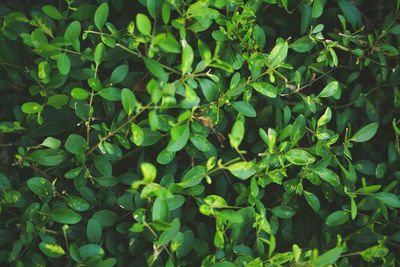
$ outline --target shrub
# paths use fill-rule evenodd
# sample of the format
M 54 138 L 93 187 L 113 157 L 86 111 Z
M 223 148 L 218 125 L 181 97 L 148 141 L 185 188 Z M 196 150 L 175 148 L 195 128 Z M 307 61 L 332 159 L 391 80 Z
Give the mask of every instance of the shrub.
M 1 97 L 0 250 L 0 262 L 12 266 L 282 266 L 348 266 L 399 266 L 398 250 L 400 239 L 398 184 L 399 174 L 399 134 L 398 121 L 400 101 L 398 65 L 400 27 L 397 23 L 400 1 L 294 0 L 209 0 L 195 1 L 153 0 L 125 1 L 121 0 L 99 1 L 67 0 L 63 1 L 8 1 L 0 5 L 0 81 Z

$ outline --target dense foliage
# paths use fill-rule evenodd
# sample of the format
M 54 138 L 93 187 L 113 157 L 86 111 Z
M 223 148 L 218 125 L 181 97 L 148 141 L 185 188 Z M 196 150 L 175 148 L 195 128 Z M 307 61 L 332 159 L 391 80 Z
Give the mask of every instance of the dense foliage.
M 398 22 L 400 1 L 334 0 L 205 0 L 199 1 L 153 0 L 126 1 L 120 0 L 70 0 L 48 1 L 1 1 L 0 12 L 1 165 L 0 170 L 0 263 L 7 266 L 266 266 L 399 266 L 400 228 L 399 172 L 400 98 L 399 56 L 400 26 Z

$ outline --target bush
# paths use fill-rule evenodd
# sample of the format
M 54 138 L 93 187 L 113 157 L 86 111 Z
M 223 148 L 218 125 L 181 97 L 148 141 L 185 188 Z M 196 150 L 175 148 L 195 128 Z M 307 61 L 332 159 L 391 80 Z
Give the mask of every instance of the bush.
M 399 52 L 399 1 L 295 0 L 223 0 L 177 1 L 173 0 L 47 1 L 6 1 L 0 5 L 0 87 L 1 91 L 0 262 L 9 266 L 327 266 L 400 266 L 398 250 L 400 243 L 399 186 L 399 130 L 398 122 L 400 101 Z

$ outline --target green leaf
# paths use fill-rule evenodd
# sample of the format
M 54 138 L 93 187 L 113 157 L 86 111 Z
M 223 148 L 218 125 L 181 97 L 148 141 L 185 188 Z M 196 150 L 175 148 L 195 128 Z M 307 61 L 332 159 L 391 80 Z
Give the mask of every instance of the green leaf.
M 120 218 L 116 213 L 110 210 L 101 210 L 94 213 L 92 217 L 98 221 L 102 226 L 103 227 L 109 227 L 115 224 Z
M 73 88 L 71 92 L 71 96 L 74 98 L 78 100 L 83 100 L 87 98 L 88 98 L 89 94 L 89 92 L 82 88 Z
M 44 242 L 40 242 L 39 245 L 40 250 L 47 256 L 51 258 L 57 258 L 62 256 L 66 253 L 65 252 L 61 246 L 57 244 L 51 244 Z
M 86 232 L 89 242 L 92 243 L 96 244 L 100 243 L 102 235 L 102 227 L 100 223 L 95 219 L 92 218 L 88 220 L 87 229 L 86 227 Z
M 153 204 L 152 213 L 152 219 L 153 221 L 157 220 L 168 221 L 169 213 L 168 200 L 157 197 L 154 202 Z
M 31 158 L 39 164 L 45 166 L 56 166 L 60 164 L 67 158 L 67 154 L 65 151 L 58 149 L 39 149 L 41 150 L 37 150 L 30 154 L 30 158 Z
M 138 29 L 142 34 L 150 36 L 151 34 L 151 23 L 148 17 L 145 15 L 141 13 L 138 13 L 136 16 L 136 24 Z
M 86 141 L 82 136 L 75 134 L 71 134 L 68 138 L 65 144 L 65 147 L 68 152 L 75 154 L 84 154 L 86 151 L 88 147 Z
M 94 244 L 86 244 L 88 245 L 84 245 L 79 248 L 79 252 L 82 258 L 85 259 L 91 257 L 100 257 L 104 256 L 105 252 L 104 252 L 103 248 L 98 245 Z
M 107 176 L 112 176 L 112 165 L 109 160 L 108 160 L 101 156 L 93 155 L 94 163 L 96 167 L 96 168 L 102 175 Z
M 124 110 L 128 115 L 131 115 L 135 110 L 135 109 L 137 102 L 136 98 L 134 94 L 130 89 L 124 88 L 123 88 L 121 92 L 121 99 Z
M 47 137 L 41 144 L 43 146 L 45 146 L 49 148 L 56 149 L 60 147 L 61 143 L 61 141 L 55 138 L 51 137 Z
M 67 95 L 59 94 L 58 95 L 54 95 L 50 96 L 49 97 L 46 104 L 47 105 L 58 109 L 67 104 L 68 104 L 69 100 L 69 98 Z
M 296 119 L 293 125 L 292 129 L 290 133 L 290 139 L 292 147 L 296 145 L 301 138 L 305 135 L 306 131 L 306 122 L 304 117 L 301 113 Z
M 290 48 L 299 53 L 305 53 L 310 51 L 314 46 L 314 44 L 312 40 L 307 36 L 304 36 L 297 39 L 289 46 Z
M 157 159 L 157 163 L 162 164 L 164 165 L 169 163 L 173 160 L 175 156 L 175 152 L 168 151 L 167 149 L 163 149 L 158 155 L 156 161 Z
M 133 123 L 131 124 L 132 138 L 132 139 L 135 145 L 138 146 L 142 145 L 143 142 L 145 137 L 144 132 L 139 126 Z
M 27 181 L 27 185 L 31 191 L 37 195 L 42 198 L 49 198 L 53 197 L 53 187 L 51 183 L 51 182 L 44 178 L 39 177 L 36 177 L 32 178 Z
M 162 6 L 163 2 L 162 0 L 147 0 L 147 8 L 149 12 L 150 15 L 155 19 L 157 18 L 161 11 Z
M 71 22 L 65 31 L 64 36 L 64 38 L 72 43 L 74 43 L 79 38 L 81 30 L 81 26 L 80 22 L 76 21 Z
M 393 208 L 400 208 L 400 201 L 397 195 L 391 193 L 385 192 L 380 192 L 375 194 L 372 196 L 381 201 L 387 205 Z
M 56 7 L 55 7 L 51 5 L 44 5 L 42 8 L 43 13 L 44 13 L 48 16 L 52 18 L 52 19 L 59 20 L 63 19 L 63 17 Z
M 329 97 L 335 95 L 336 93 L 339 89 L 339 85 L 337 81 L 332 81 L 334 82 L 330 82 L 319 94 L 318 97 L 323 98 Z
M 182 75 L 188 72 L 190 69 L 194 59 L 194 53 L 192 47 L 184 40 L 182 41 L 183 46 L 182 59 Z
M 285 219 L 290 218 L 293 216 L 294 216 L 295 212 L 291 207 L 287 206 L 278 206 L 271 209 L 271 212 L 278 217 L 281 218 Z
M 168 75 L 164 70 L 161 64 L 155 60 L 146 58 L 145 57 L 144 62 L 148 70 L 155 76 L 159 79 L 163 81 L 167 81 L 168 79 Z
M 316 267 L 319 266 L 325 266 L 330 265 L 334 263 L 339 259 L 343 249 L 342 247 L 337 247 L 330 250 L 319 256 L 318 257 L 315 261 L 314 264 Z
M 208 152 L 212 150 L 213 149 L 213 145 L 202 135 L 198 134 L 191 134 L 190 136 L 190 140 L 196 148 L 203 152 Z
M 71 19 L 77 20 L 81 21 L 90 19 L 93 17 L 96 10 L 96 6 L 92 4 L 83 4 L 78 7 L 77 8 L 70 16 Z
M 241 101 L 236 101 L 238 102 L 232 102 L 231 104 L 235 110 L 236 110 L 241 113 L 245 116 L 250 117 L 256 117 L 256 112 L 252 105 L 249 104 L 249 103 Z
M 321 0 L 314 0 L 313 3 L 312 12 L 312 16 L 313 18 L 317 18 L 321 16 L 323 12 L 323 1 Z
M 52 209 L 49 214 L 52 220 L 53 220 L 56 222 L 63 224 L 75 224 L 81 221 L 81 215 L 80 215 L 73 211 L 69 209 L 65 208 L 54 208 L 56 209 Z
M 362 19 L 361 14 L 357 7 L 352 4 L 351 2 L 343 0 L 339 0 L 338 3 L 339 7 L 343 13 L 343 14 L 348 22 L 352 25 L 353 29 L 354 29 L 358 28 L 356 27 L 362 24 Z
M 237 149 L 241 143 L 244 137 L 245 130 L 245 126 L 243 121 L 241 120 L 236 120 L 232 128 L 232 132 L 229 135 L 229 139 L 231 147 Z
M 181 48 L 178 42 L 175 38 L 171 33 L 160 33 L 162 34 L 158 34 L 154 39 L 154 44 L 158 45 L 164 52 L 169 53 L 174 53 L 178 54 L 181 53 Z
M 284 157 L 291 163 L 297 165 L 304 165 L 313 163 L 315 160 L 315 159 L 311 154 L 304 150 L 298 149 L 294 149 L 287 151 L 284 155 Z
M 98 93 L 101 97 L 107 100 L 114 101 L 120 101 L 121 99 L 121 89 L 114 87 L 109 87 L 102 90 Z
M 378 122 L 373 122 L 375 123 L 371 123 L 365 126 L 355 133 L 351 139 L 349 139 L 349 141 L 360 142 L 365 142 L 371 139 L 376 133 L 379 125 Z
M 270 66 L 273 67 L 274 67 L 281 63 L 286 59 L 288 50 L 288 43 L 284 41 L 282 40 L 284 39 L 279 38 L 276 45 L 275 46 L 271 51 L 269 55 L 268 59 L 270 62 Z
M 94 22 L 96 27 L 101 31 L 102 28 L 107 20 L 109 12 L 109 8 L 107 3 L 102 3 L 97 9 L 94 15 Z
M 320 127 L 326 124 L 331 120 L 332 114 L 330 107 L 327 107 L 327 108 L 324 114 L 318 119 L 317 126 Z
M 365 251 L 362 251 L 361 255 L 363 258 L 365 260 L 369 262 L 373 261 L 372 260 L 372 258 L 382 258 L 386 256 L 389 252 L 389 249 L 381 246 L 381 245 L 377 246 L 374 246 L 364 250 Z
M 335 187 L 340 185 L 340 181 L 339 177 L 336 173 L 329 169 L 320 167 L 318 168 L 313 169 L 314 172 L 324 180 L 329 183 L 333 186 Z
M 171 130 L 171 138 L 166 149 L 171 152 L 176 152 L 182 149 L 186 144 L 189 138 L 190 133 L 188 124 L 183 124 L 185 125 L 174 126 Z
M 199 184 L 202 180 L 205 174 L 206 174 L 206 170 L 204 166 L 194 166 L 196 167 L 192 168 L 187 172 L 185 174 L 181 180 L 181 181 L 180 185 L 184 188 L 192 187 Z
M 75 243 L 71 243 L 73 244 L 70 244 L 70 255 L 73 260 L 77 262 L 82 262 L 82 258 L 80 254 L 79 250 L 76 244 Z
M 349 213 L 345 211 L 336 211 L 332 213 L 326 218 L 326 225 L 331 226 L 337 226 L 346 223 L 349 219 Z
M 140 166 L 143 176 L 143 181 L 147 183 L 152 183 L 156 177 L 157 171 L 156 167 L 152 164 L 151 163 L 143 162 Z
M 110 83 L 115 84 L 121 83 L 125 78 L 127 75 L 129 70 L 129 66 L 125 64 L 123 64 L 114 69 L 111 75 L 110 79 Z
M 251 162 L 240 162 L 229 165 L 227 168 L 233 175 L 242 180 L 248 179 L 250 177 L 258 171 L 257 165 Z
M 165 230 L 160 236 L 158 240 L 158 245 L 162 246 L 168 243 L 174 239 L 178 233 L 180 228 L 180 223 L 179 218 L 177 218 L 173 220 L 169 229 Z
M 215 83 L 207 79 L 200 79 L 199 82 L 201 89 L 206 100 L 210 102 L 215 100 L 218 96 L 218 89 Z
M 84 199 L 77 196 L 71 195 L 70 195 L 66 197 L 66 202 L 70 207 L 76 211 L 81 212 L 85 211 L 89 209 L 89 203 Z
M 104 55 L 105 51 L 105 47 L 103 43 L 99 43 L 96 47 L 95 49 L 94 56 L 94 60 L 97 65 L 98 65 L 102 62 Z
M 170 4 L 166 1 L 165 0 L 162 6 L 162 17 L 164 24 L 168 24 L 170 17 Z
M 43 108 L 43 106 L 35 102 L 27 102 L 23 104 L 21 108 L 22 111 L 27 114 L 33 114 L 42 112 Z
M 258 92 L 268 97 L 273 98 L 277 97 L 278 91 L 274 86 L 267 82 L 255 82 L 257 83 L 252 83 L 251 86 Z
M 351 216 L 352 220 L 354 220 L 357 214 L 357 206 L 353 197 L 351 199 Z
M 312 209 L 317 213 L 319 213 L 320 209 L 320 202 L 318 198 L 315 194 L 311 193 L 312 192 L 303 191 L 304 195 L 306 199 L 306 200 Z

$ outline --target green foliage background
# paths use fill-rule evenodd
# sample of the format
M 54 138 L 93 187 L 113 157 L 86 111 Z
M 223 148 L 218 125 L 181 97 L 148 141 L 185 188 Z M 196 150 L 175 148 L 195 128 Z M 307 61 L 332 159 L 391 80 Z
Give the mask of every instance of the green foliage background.
M 219 0 L 181 1 L 173 0 L 25 1 L 3 1 L 0 5 L 0 109 L 1 150 L 0 185 L 0 263 L 10 266 L 355 266 L 399 266 L 400 227 L 399 172 L 399 64 L 399 1 L 335 0 Z

